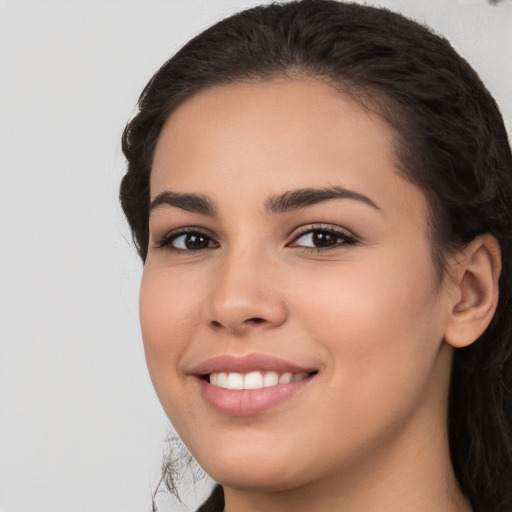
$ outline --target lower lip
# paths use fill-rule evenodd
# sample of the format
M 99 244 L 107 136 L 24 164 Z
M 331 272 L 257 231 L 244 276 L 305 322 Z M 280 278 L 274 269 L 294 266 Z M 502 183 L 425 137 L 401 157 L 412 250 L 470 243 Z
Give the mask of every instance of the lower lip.
M 299 392 L 312 380 L 313 376 L 310 376 L 302 380 L 254 390 L 231 390 L 212 385 L 202 379 L 198 379 L 203 397 L 212 407 L 223 414 L 235 416 L 251 416 L 259 414 L 268 410 L 286 401 L 291 398 Z

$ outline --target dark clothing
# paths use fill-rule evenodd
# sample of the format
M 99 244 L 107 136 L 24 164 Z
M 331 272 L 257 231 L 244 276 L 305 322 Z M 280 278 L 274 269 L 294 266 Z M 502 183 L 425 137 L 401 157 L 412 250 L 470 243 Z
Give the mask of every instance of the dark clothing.
M 224 499 L 224 495 L 222 486 L 216 485 L 208 499 L 198 508 L 196 512 L 223 512 L 225 504 Z

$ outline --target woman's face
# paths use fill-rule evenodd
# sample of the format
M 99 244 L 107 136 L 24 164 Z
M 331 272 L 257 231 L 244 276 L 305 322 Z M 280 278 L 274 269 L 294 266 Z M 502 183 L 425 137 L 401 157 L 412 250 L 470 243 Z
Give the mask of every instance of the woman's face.
M 211 88 L 187 100 L 169 117 L 157 144 L 151 179 L 150 243 L 140 294 L 140 313 L 147 360 L 152 380 L 165 411 L 192 454 L 214 479 L 231 487 L 276 490 L 337 478 L 378 464 L 403 463 L 407 454 L 416 457 L 428 440 L 444 433 L 444 411 L 451 353 L 442 340 L 451 305 L 448 285 L 437 281 L 429 247 L 426 199 L 421 191 L 398 175 L 391 130 L 381 118 L 321 82 L 307 79 L 225 85 Z

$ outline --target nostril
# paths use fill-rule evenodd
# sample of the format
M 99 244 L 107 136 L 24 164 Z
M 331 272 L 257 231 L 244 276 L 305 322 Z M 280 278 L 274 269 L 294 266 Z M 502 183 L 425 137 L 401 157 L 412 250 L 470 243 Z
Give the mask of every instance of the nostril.
M 262 318 L 257 317 L 253 318 L 250 318 L 245 321 L 247 323 L 260 324 L 265 322 L 266 321 Z
M 253 318 L 249 318 L 242 321 L 239 325 L 240 327 L 244 325 L 258 325 L 264 323 L 265 323 L 265 319 L 264 319 L 260 317 L 255 317 Z M 212 320 L 210 324 L 215 329 L 223 327 L 223 323 L 216 320 Z

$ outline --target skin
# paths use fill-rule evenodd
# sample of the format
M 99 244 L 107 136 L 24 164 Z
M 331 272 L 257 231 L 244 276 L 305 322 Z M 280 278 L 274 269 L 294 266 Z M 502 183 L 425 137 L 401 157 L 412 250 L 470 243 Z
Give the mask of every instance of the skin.
M 487 324 L 495 308 L 499 250 L 493 252 L 491 238 L 479 239 L 453 262 L 451 275 L 439 282 L 429 246 L 427 203 L 422 191 L 398 175 L 391 128 L 382 120 L 345 95 L 313 79 L 284 80 L 224 85 L 201 92 L 179 106 L 165 124 L 156 149 L 151 179 L 151 198 L 166 191 L 200 194 L 216 206 L 216 216 L 162 204 L 150 214 L 150 244 L 140 292 L 140 315 L 148 367 L 159 398 L 174 427 L 203 469 L 225 487 L 226 511 L 429 511 L 471 511 L 457 486 L 449 458 L 446 428 L 446 402 L 453 347 L 470 343 Z M 318 374 L 297 394 L 277 406 L 249 418 L 221 414 L 203 399 L 192 369 L 207 358 L 222 354 L 246 355 L 268 354 L 318 370 Z M 331 199 L 283 213 L 273 213 L 264 208 L 269 198 L 291 190 L 340 186 L 368 197 L 377 207 L 356 199 Z M 355 244 L 336 237 L 330 249 L 317 252 L 302 230 L 327 228 L 355 237 Z M 193 227 L 210 238 L 210 246 L 201 250 L 176 251 L 185 238 L 171 238 L 180 228 Z M 475 324 L 476 309 L 483 313 Z

